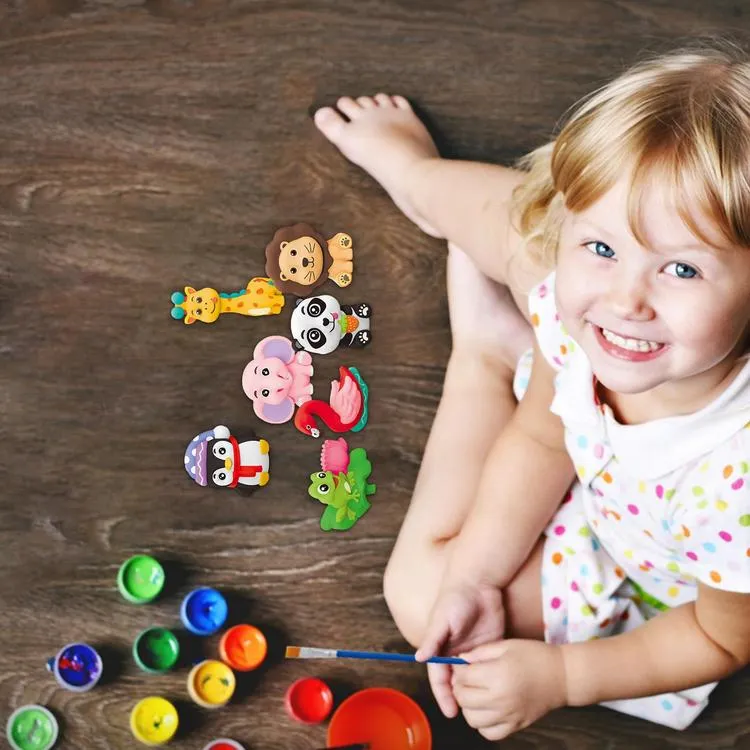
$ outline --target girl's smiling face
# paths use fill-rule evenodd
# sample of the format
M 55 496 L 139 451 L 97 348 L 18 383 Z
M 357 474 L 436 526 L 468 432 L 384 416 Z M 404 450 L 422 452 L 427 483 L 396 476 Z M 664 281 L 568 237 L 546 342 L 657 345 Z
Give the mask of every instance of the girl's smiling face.
M 729 375 L 746 348 L 750 314 L 750 250 L 739 248 L 715 249 L 696 237 L 681 219 L 666 190 L 653 181 L 642 193 L 639 234 L 645 239 L 642 245 L 632 233 L 628 219 L 629 176 L 623 176 L 599 200 L 578 214 L 567 210 L 561 230 L 557 261 L 556 298 L 562 323 L 588 356 L 597 380 L 608 390 L 623 394 L 637 394 L 652 391 L 687 412 L 694 400 L 698 409 Z M 705 219 L 698 224 L 707 237 L 719 237 Z

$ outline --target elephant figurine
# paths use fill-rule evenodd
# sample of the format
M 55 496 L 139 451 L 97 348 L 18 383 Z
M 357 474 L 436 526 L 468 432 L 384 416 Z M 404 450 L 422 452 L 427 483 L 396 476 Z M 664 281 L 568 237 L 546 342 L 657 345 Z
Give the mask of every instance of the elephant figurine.
M 313 391 L 313 386 L 310 381 L 313 374 L 312 357 L 308 351 L 297 351 L 289 339 L 282 336 L 269 336 L 258 342 L 254 350 L 253 358 L 245 367 L 242 377 L 243 389 L 248 398 L 252 400 L 255 413 L 261 420 L 274 424 L 284 423 L 291 419 L 297 406 L 311 400 Z

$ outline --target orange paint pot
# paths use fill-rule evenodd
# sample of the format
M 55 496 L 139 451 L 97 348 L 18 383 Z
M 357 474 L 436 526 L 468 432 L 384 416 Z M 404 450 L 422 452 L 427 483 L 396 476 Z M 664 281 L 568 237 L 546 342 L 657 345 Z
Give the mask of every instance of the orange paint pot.
M 368 745 L 370 750 L 432 750 L 432 739 L 430 725 L 423 711 L 411 698 L 397 690 L 386 688 L 369 688 L 353 694 L 340 705 L 331 719 L 328 730 L 327 741 L 329 746 L 340 746 L 363 743 Z
M 256 627 L 245 624 L 241 624 L 232 627 L 223 634 L 219 646 L 219 652 L 221 660 L 236 671 L 244 672 L 254 670 L 262 664 L 267 654 L 267 642 L 263 633 Z

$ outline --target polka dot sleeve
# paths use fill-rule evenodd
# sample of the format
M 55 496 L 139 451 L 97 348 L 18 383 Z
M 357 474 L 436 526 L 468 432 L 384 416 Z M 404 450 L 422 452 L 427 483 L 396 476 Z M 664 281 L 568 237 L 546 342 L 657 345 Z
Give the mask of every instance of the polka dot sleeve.
M 566 331 L 558 316 L 555 297 L 555 273 L 553 272 L 541 283 L 532 289 L 529 295 L 529 314 L 540 349 L 544 357 L 555 370 L 559 371 L 565 366 L 568 356 L 574 349 L 576 345 Z
M 687 475 L 685 489 L 680 493 L 672 524 L 672 533 L 681 546 L 681 569 L 705 584 L 721 589 L 750 594 L 750 431 L 746 426 L 738 435 L 716 449 Z

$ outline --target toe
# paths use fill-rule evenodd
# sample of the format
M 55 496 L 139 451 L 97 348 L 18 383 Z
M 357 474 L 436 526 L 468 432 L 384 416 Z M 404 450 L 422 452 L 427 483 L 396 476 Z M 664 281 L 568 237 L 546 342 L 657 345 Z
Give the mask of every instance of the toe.
M 350 119 L 355 118 L 362 112 L 361 106 L 350 97 L 341 97 L 337 102 L 337 108 Z
M 330 107 L 324 107 L 315 112 L 314 117 L 314 121 L 319 130 L 330 140 L 335 141 L 345 126 L 346 122 L 337 111 Z
M 357 98 L 357 102 L 362 108 L 367 109 L 372 108 L 376 106 L 375 101 L 371 97 L 364 96 Z
M 394 103 L 398 108 L 405 109 L 411 109 L 411 106 L 406 98 L 402 96 L 398 95 L 392 97 Z
M 392 100 L 390 96 L 384 93 L 379 93 L 374 97 L 379 106 L 384 107 L 393 107 L 394 105 Z

